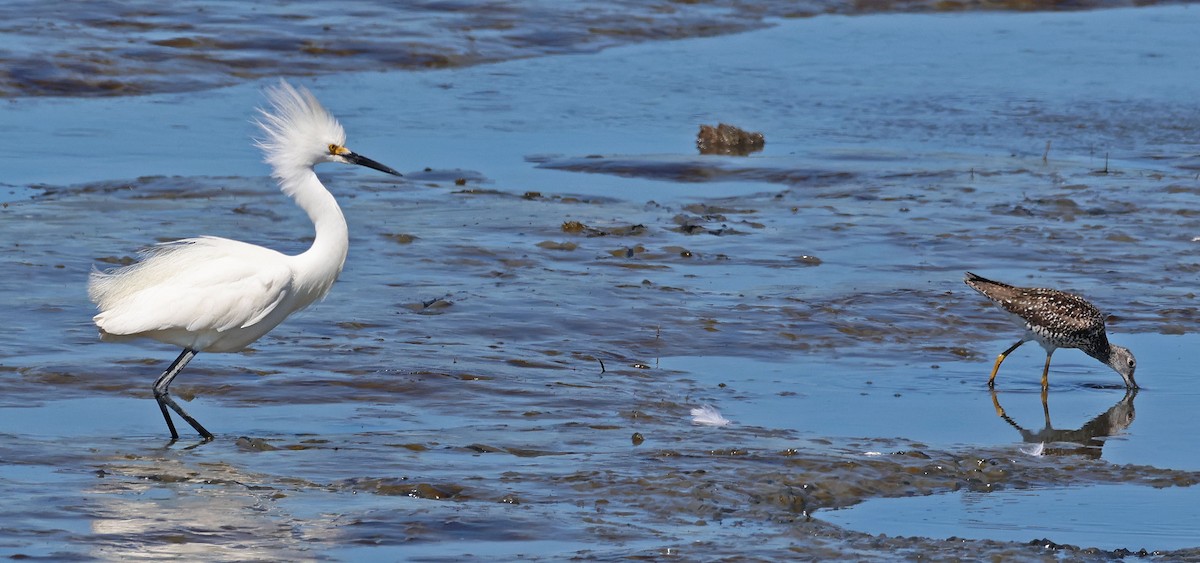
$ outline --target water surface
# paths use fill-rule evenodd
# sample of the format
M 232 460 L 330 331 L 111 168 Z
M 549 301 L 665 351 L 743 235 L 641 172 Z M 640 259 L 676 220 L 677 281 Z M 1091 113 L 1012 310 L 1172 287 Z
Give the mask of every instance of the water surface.
M 13 320 L 0 338 L 0 476 L 7 498 L 0 520 L 0 554 L 65 559 L 121 559 L 137 555 L 237 560 L 356 558 L 457 559 L 678 556 L 682 558 L 1103 557 L 1137 549 L 1196 557 L 1168 520 L 1188 521 L 1186 497 L 1200 476 L 1191 424 L 1194 384 L 1197 195 L 1194 9 L 1157 7 L 1070 13 L 832 16 L 776 21 L 757 31 L 416 72 L 337 72 L 303 80 L 344 123 L 351 148 L 405 172 L 404 179 L 327 166 L 320 170 L 350 222 L 352 248 L 345 271 L 328 298 L 237 355 L 200 354 L 172 389 L 218 440 L 169 444 L 148 386 L 177 351 L 154 344 L 114 345 L 97 342 L 84 289 L 89 268 L 124 262 L 143 244 L 201 234 L 227 235 L 293 253 L 305 249 L 312 227 L 275 188 L 248 139 L 264 79 L 136 96 L 9 98 L 0 121 L 21 136 L 0 152 L 5 177 L 0 216 L 9 249 L 0 260 L 0 290 Z M 995 355 L 1020 336 L 997 310 L 960 282 L 967 269 L 1005 281 L 1075 289 L 1112 313 L 1112 339 L 1137 353 L 1142 391 L 1129 397 L 1115 374 L 1076 350 L 1056 353 L 1045 407 L 1038 388 L 1043 354 L 1032 344 L 1011 355 L 990 394 L 984 382 Z M 1062 507 L 1053 530 L 1016 533 L 886 529 L 822 519 L 842 507 L 866 515 L 898 497 L 960 499 L 967 491 L 1036 513 L 1067 491 L 1079 509 Z M 1129 504 L 1127 542 L 1090 541 L 1102 523 L 1073 524 L 1111 490 L 1155 490 L 1170 501 Z M 749 157 L 699 156 L 692 144 L 698 125 L 722 120 L 765 133 L 766 149 Z M 694 425 L 689 412 L 710 403 L 734 422 L 723 428 Z

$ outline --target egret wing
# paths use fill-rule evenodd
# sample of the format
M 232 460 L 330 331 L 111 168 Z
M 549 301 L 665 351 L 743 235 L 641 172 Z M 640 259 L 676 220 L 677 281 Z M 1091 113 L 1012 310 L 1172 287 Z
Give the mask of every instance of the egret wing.
M 141 263 L 100 276 L 116 280 L 112 285 L 124 288 L 121 294 L 107 299 L 95 299 L 102 310 L 95 318 L 97 325 L 106 332 L 122 335 L 177 329 L 193 332 L 208 331 L 220 332 L 250 326 L 265 318 L 285 301 L 291 290 L 293 274 L 285 256 L 271 250 L 224 239 L 192 239 L 194 243 L 153 251 Z M 101 287 L 105 280 L 92 284 Z

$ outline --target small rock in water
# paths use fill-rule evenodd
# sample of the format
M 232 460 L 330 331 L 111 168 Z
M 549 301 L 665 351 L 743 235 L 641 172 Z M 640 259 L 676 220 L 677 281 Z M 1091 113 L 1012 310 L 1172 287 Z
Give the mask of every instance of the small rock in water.
M 238 438 L 235 442 L 235 446 L 242 450 L 253 451 L 271 451 L 279 449 L 261 438 L 251 438 L 243 436 Z
M 764 134 L 757 132 L 749 132 L 731 125 L 721 123 L 717 126 L 701 125 L 697 137 L 696 144 L 701 154 L 712 154 L 744 156 L 763 149 L 765 142 Z

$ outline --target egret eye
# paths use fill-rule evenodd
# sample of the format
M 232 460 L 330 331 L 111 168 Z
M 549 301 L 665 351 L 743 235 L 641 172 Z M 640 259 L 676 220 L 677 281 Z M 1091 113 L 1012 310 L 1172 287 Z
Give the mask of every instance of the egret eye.
M 330 144 L 329 146 L 328 144 L 328 151 L 330 155 L 337 155 L 339 152 L 340 147 L 338 145 L 334 144 Z

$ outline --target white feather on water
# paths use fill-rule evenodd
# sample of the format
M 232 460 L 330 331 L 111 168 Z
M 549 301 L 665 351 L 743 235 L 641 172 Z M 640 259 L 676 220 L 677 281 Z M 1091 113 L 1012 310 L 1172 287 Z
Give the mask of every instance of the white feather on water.
M 721 415 L 717 409 L 711 405 L 707 404 L 691 409 L 692 422 L 696 424 L 721 427 L 730 425 L 732 422 Z
M 1018 446 L 1018 449 L 1023 453 L 1031 456 L 1038 457 L 1044 455 L 1045 443 L 1041 442 L 1042 443 L 1035 444 L 1028 447 L 1022 446 Z

